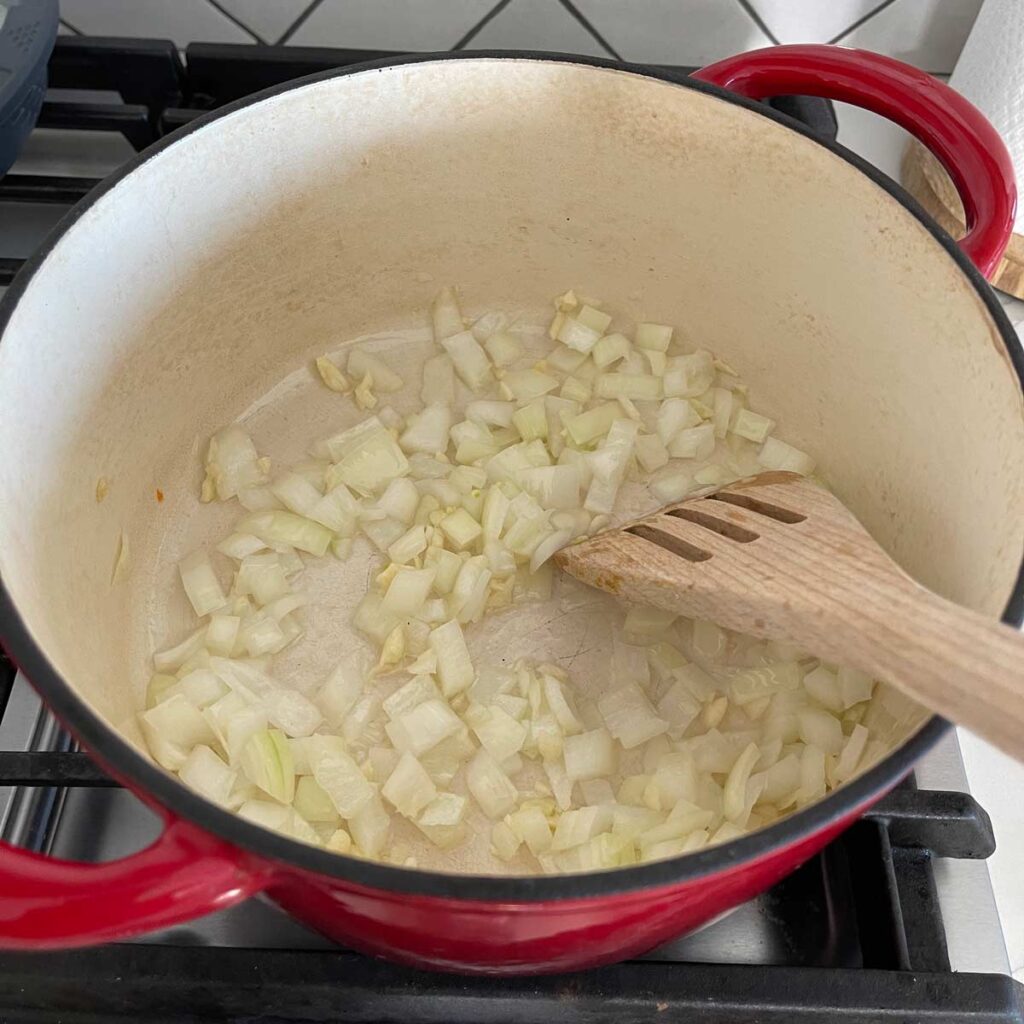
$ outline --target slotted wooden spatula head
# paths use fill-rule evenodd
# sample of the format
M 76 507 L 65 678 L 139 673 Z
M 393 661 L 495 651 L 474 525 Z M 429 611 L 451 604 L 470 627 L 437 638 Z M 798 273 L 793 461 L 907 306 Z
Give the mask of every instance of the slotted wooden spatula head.
M 862 670 L 896 685 L 925 705 L 967 726 L 1024 761 L 1024 638 L 1015 631 L 944 600 L 917 584 L 892 561 L 837 498 L 812 481 L 792 473 L 770 472 L 733 483 L 713 493 L 672 505 L 626 526 L 604 532 L 558 552 L 555 563 L 579 580 L 632 601 L 715 622 L 743 633 L 795 642 L 822 658 Z
M 627 599 L 718 622 L 731 629 L 770 638 L 795 639 L 793 629 L 806 635 L 809 616 L 827 629 L 842 612 L 832 596 L 847 568 L 903 575 L 843 505 L 825 489 L 795 473 L 769 472 L 731 484 L 713 493 L 662 508 L 658 512 L 620 528 L 606 531 L 559 552 L 555 559 L 562 569 L 584 582 Z

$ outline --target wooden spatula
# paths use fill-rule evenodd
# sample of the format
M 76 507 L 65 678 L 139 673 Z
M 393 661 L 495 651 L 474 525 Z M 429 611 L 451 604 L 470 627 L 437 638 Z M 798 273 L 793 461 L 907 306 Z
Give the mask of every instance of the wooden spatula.
M 626 599 L 718 623 L 744 633 L 795 642 L 825 659 L 856 668 L 895 685 L 922 704 L 979 734 L 1019 760 L 1024 760 L 1024 637 L 1017 631 L 944 600 L 916 583 L 889 558 L 845 507 L 827 490 L 793 473 L 772 472 L 734 483 L 712 494 L 673 505 L 625 527 L 600 533 L 555 555 L 558 566 L 582 581 Z

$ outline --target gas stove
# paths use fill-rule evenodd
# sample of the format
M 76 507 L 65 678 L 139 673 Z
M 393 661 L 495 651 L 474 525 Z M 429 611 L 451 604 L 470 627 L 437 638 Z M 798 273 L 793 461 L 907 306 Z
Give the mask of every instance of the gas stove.
M 909 779 L 830 847 L 772 890 L 702 930 L 624 964 L 573 975 L 495 980 L 420 973 L 338 949 L 259 898 L 178 928 L 98 949 L 44 954 L 0 953 L 0 1022 L 219 1021 L 483 1022 L 652 1020 L 749 1024 L 756 1022 L 874 1022 L 880 1020 L 1024 1024 L 1024 987 L 1012 981 L 984 859 L 995 848 L 989 817 L 969 794 L 957 740 L 950 734 Z M 169 41 L 60 38 L 50 63 L 50 90 L 38 127 L 13 171 L 0 181 L 0 291 L 65 210 L 137 150 L 210 109 L 255 91 L 311 72 L 397 54 L 349 50 L 193 44 L 182 54 Z M 0 663 L 0 838 L 54 856 L 97 862 L 124 856 L 157 837 L 158 825 L 152 813 L 103 774 L 59 727 L 12 665 Z M 785 97 L 774 104 L 830 138 L 837 132 L 834 111 L 821 101 Z

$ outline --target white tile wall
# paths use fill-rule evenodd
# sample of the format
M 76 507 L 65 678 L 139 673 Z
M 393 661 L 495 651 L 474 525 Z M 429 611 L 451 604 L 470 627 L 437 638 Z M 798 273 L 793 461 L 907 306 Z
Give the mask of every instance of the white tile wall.
M 497 5 L 501 7 L 470 42 L 473 47 L 523 47 L 593 54 L 607 53 L 601 42 L 571 14 L 563 0 L 452 0 L 61 0 L 62 13 L 71 27 L 89 34 L 170 36 L 182 45 L 190 41 L 277 42 L 305 12 L 310 12 L 287 41 L 295 44 L 380 49 L 446 49 L 470 34 Z M 699 65 L 732 53 L 777 42 L 840 42 L 891 54 L 934 72 L 950 72 L 982 0 L 575 0 L 575 7 L 615 52 L 627 60 Z M 755 12 L 767 31 L 762 30 L 746 8 Z
M 768 30 L 779 43 L 826 42 L 840 35 L 852 25 L 878 8 L 884 0 L 750 0 L 752 6 L 760 16 Z
M 311 0 L 218 0 L 221 7 L 236 17 L 264 42 L 274 44 L 309 6 Z
M 550 0 L 512 0 L 509 4 L 490 20 L 468 44 L 467 49 L 512 49 L 545 50 L 609 57 L 608 53 L 585 27 L 563 6 Z
M 235 24 L 206 0 L 60 0 L 60 12 L 69 24 L 85 34 L 111 36 L 144 36 L 173 39 L 181 47 L 192 41 L 254 43 L 253 36 Z
M 289 40 L 293 43 L 302 45 L 401 50 L 434 50 L 450 48 L 494 6 L 495 0 L 382 0 L 323 0 Z
M 684 65 L 702 65 L 734 53 L 772 44 L 740 3 L 717 0 L 641 0 L 576 0 L 577 7 L 626 61 Z
M 839 40 L 844 45 L 883 52 L 929 71 L 947 73 L 952 71 L 964 42 L 977 16 L 982 0 L 897 0 Z

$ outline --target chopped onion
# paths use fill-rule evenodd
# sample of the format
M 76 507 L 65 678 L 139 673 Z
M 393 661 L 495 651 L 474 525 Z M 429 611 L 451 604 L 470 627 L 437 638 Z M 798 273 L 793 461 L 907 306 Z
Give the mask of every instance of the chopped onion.
M 202 709 L 214 703 L 228 693 L 228 688 L 216 674 L 208 669 L 196 669 L 182 676 L 178 684 L 179 690 L 186 699 L 196 707 Z
M 548 399 L 544 397 L 539 397 L 519 408 L 512 414 L 511 420 L 523 441 L 532 441 L 536 439 L 547 439 L 549 435 L 549 422 L 547 408 Z
M 451 408 L 446 404 L 430 404 L 419 414 L 410 418 L 409 424 L 398 440 L 401 447 L 407 453 L 417 452 L 432 454 L 445 451 L 448 444 L 448 434 L 452 424 Z
M 429 595 L 437 571 L 431 567 L 420 570 L 405 568 L 395 574 L 383 598 L 382 607 L 385 611 L 398 616 L 408 616 L 416 614 Z
M 616 362 L 627 357 L 631 350 L 631 345 L 628 339 L 621 333 L 615 333 L 603 337 L 597 341 L 592 351 L 592 357 L 595 364 L 599 369 L 604 369 Z
M 671 467 L 667 467 L 651 481 L 650 486 L 652 493 L 661 504 L 668 504 L 683 499 L 694 487 L 693 475 L 687 471 Z
M 329 726 L 336 729 L 340 728 L 345 718 L 360 697 L 367 673 L 366 666 L 358 656 L 350 656 L 342 660 L 322 684 L 316 695 L 316 703 Z
M 466 720 L 484 747 L 500 764 L 521 750 L 527 738 L 527 728 L 521 723 L 497 706 L 486 707 L 471 704 L 466 714 Z
M 430 647 L 437 656 L 437 674 L 444 696 L 450 697 L 467 688 L 473 681 L 473 668 L 462 629 L 456 619 L 434 630 L 430 635 Z
M 381 790 L 381 795 L 387 800 L 402 814 L 410 818 L 414 818 L 437 798 L 438 793 L 433 781 L 416 758 L 411 753 L 404 753 Z
M 237 425 L 210 440 L 202 499 L 235 497 L 248 513 L 216 550 L 234 560 L 234 579 L 227 595 L 203 551 L 181 562 L 182 581 L 196 616 L 210 620 L 155 660 L 139 725 L 155 759 L 208 798 L 289 837 L 343 853 L 415 867 L 410 834 L 450 851 L 467 840 L 467 791 L 494 823 L 491 839 L 495 856 L 548 872 L 607 869 L 682 854 L 744 834 L 816 799 L 882 756 L 914 710 L 864 674 L 811 661 L 812 654 L 780 641 L 765 643 L 650 608 L 633 607 L 610 635 L 609 684 L 599 701 L 574 699 L 570 678 L 557 664 L 473 665 L 463 630 L 499 608 L 552 597 L 551 558 L 562 546 L 610 525 L 627 475 L 662 504 L 767 468 L 812 472 L 810 456 L 774 438 L 775 421 L 746 408 L 747 390 L 727 364 L 705 351 L 670 356 L 673 332 L 669 325 L 637 324 L 634 345 L 596 304 L 570 291 L 556 299 L 550 352 L 526 354 L 505 313 L 484 313 L 468 331 L 453 289 L 443 289 L 430 310 L 438 351 L 425 362 L 419 409 L 381 407 L 378 395 L 402 388 L 402 378 L 381 358 L 362 349 L 346 350 L 347 374 L 326 356 L 316 361 L 324 385 L 380 411 L 314 445 L 311 458 L 279 471 L 268 486 L 269 463 Z M 315 686 L 277 684 L 270 659 L 303 634 L 302 555 L 345 557 L 367 543 L 387 556 L 355 610 L 352 623 L 375 647 L 358 649 Z M 391 810 L 409 819 L 392 837 Z M 455 384 L 455 374 L 475 393 L 468 402 Z
M 201 744 L 194 747 L 177 772 L 181 780 L 212 801 L 222 806 L 228 806 L 237 776 L 209 746 Z
M 767 438 L 757 456 L 760 463 L 765 469 L 795 472 L 804 475 L 812 474 L 815 465 L 813 459 L 804 452 L 772 436 Z
M 258 605 L 267 605 L 281 597 L 290 593 L 289 583 L 277 554 L 270 552 L 247 556 L 243 558 L 236 574 L 234 591 L 240 595 L 251 595 Z
M 448 849 L 461 843 L 465 838 L 466 831 L 463 822 L 466 813 L 468 802 L 464 796 L 450 792 L 440 792 L 422 811 L 416 821 L 416 825 L 434 844 L 443 849 Z
M 359 348 L 355 348 L 350 351 L 347 367 L 349 375 L 356 379 L 362 379 L 369 375 L 377 392 L 388 393 L 399 391 L 404 385 L 401 377 L 389 368 L 382 360 Z
M 279 802 L 290 803 L 294 796 L 295 777 L 290 748 L 287 739 L 282 732 L 274 729 L 265 729 L 251 734 L 242 749 L 240 756 L 241 769 L 250 782 Z
M 502 384 L 519 403 L 528 403 L 537 399 L 558 388 L 559 384 L 558 379 L 534 369 L 516 371 L 507 371 L 502 379 Z
M 581 482 L 579 468 L 569 465 L 557 465 L 555 466 L 531 467 L 520 472 L 519 479 L 524 489 L 535 498 L 542 507 L 550 509 L 574 509 L 579 507 Z
M 421 389 L 421 399 L 425 405 L 435 403 L 450 407 L 454 405 L 456 396 L 454 367 L 450 358 L 446 353 L 438 353 L 428 359 L 424 365 Z
M 335 464 L 332 468 L 334 483 L 341 482 L 363 496 L 378 494 L 390 481 L 407 473 L 409 468 L 408 460 L 392 436 L 376 416 L 327 440 L 324 444 Z
M 319 557 L 324 556 L 331 541 L 331 532 L 321 524 L 290 512 L 280 511 L 272 511 L 249 516 L 239 524 L 244 531 L 253 534 L 268 544 L 285 544 Z
M 803 685 L 812 698 L 828 710 L 836 714 L 840 713 L 845 709 L 838 681 L 835 674 L 822 664 L 803 677 Z
M 404 713 L 395 718 L 385 726 L 385 730 L 396 749 L 419 756 L 430 750 L 443 740 L 456 734 L 464 725 L 446 702 L 438 698 L 431 698 L 418 703 Z
M 837 676 L 841 697 L 842 710 L 846 710 L 857 704 L 871 700 L 874 689 L 874 681 L 865 673 L 855 669 L 842 666 L 838 670 Z
M 314 778 L 333 803 L 341 817 L 351 819 L 376 796 L 374 788 L 366 779 L 356 762 L 342 749 L 341 744 L 322 742 L 320 750 L 311 759 Z
M 493 379 L 490 359 L 470 331 L 464 331 L 441 339 L 441 343 L 451 359 L 457 374 L 472 391 L 480 391 Z
M 747 784 L 754 766 L 760 756 L 760 751 L 756 743 L 750 743 L 739 756 L 730 770 L 723 791 L 723 814 L 729 820 L 735 822 L 745 813 L 750 814 L 746 802 Z
M 655 400 L 660 398 L 662 393 L 662 383 L 660 378 L 652 375 L 620 373 L 602 375 L 597 381 L 596 394 L 602 398 L 626 398 L 640 400 Z
M 625 749 L 631 749 L 666 731 L 670 723 L 658 717 L 642 689 L 633 682 L 602 697 L 598 702 L 598 707 L 612 736 L 619 740 Z
M 798 662 L 780 662 L 761 667 L 745 670 L 735 675 L 729 683 L 730 698 L 738 705 L 743 706 L 779 692 L 796 690 L 801 684 L 801 670 Z
M 505 821 L 497 821 L 491 830 L 491 849 L 495 856 L 504 861 L 509 861 L 515 856 L 522 843 L 522 841 Z
M 270 487 L 271 491 L 287 509 L 299 515 L 308 517 L 323 497 L 321 491 L 301 475 L 293 472 L 286 473 L 273 482 Z
M 439 342 L 446 338 L 463 331 L 464 324 L 454 289 L 450 287 L 444 287 L 437 295 L 431 304 L 431 313 L 433 329 L 435 340 Z
M 349 818 L 348 823 L 352 838 L 362 854 L 368 857 L 379 857 L 383 851 L 390 829 L 391 819 L 376 792 Z
M 522 346 L 518 338 L 513 334 L 507 331 L 497 331 L 484 341 L 484 346 L 494 365 L 501 367 L 512 365 L 522 354 Z
M 710 423 L 705 423 L 698 426 L 683 429 L 676 434 L 667 445 L 669 454 L 674 458 L 708 459 L 714 451 L 715 443 L 714 426 Z
M 775 427 L 775 421 L 745 408 L 741 408 L 737 414 L 732 428 L 733 432 L 741 437 L 760 444 L 764 442 Z
M 317 358 L 315 362 L 316 368 L 322 381 L 329 389 L 342 394 L 347 394 L 352 388 L 351 383 L 342 371 L 329 357 L 325 355 Z
M 297 691 L 280 688 L 276 688 L 262 698 L 269 722 L 290 737 L 305 737 L 311 735 L 324 719 L 318 707 Z
M 835 768 L 835 774 L 838 781 L 843 782 L 851 778 L 854 774 L 866 748 L 870 733 L 862 724 L 857 724 L 853 728 L 842 749 Z
M 658 716 L 668 722 L 671 730 L 678 732 L 686 729 L 696 718 L 701 710 L 701 705 L 692 694 L 686 684 L 681 681 L 676 681 L 657 703 L 657 712 Z
M 658 435 L 652 434 L 642 434 L 637 436 L 634 443 L 634 449 L 636 457 L 641 466 L 646 472 L 651 473 L 659 469 L 667 463 L 669 459 L 668 451 Z
M 566 737 L 564 741 L 564 755 L 565 773 L 572 782 L 614 775 L 618 766 L 618 758 L 613 738 L 606 728 L 598 728 L 572 736 Z
M 621 410 L 616 402 L 608 402 L 590 410 L 583 412 L 569 420 L 566 424 L 566 429 L 574 442 L 578 445 L 587 445 L 607 434 L 614 422 L 620 418 Z
M 647 349 L 665 352 L 671 342 L 673 331 L 671 326 L 652 323 L 641 323 L 637 325 L 635 337 L 637 347 L 641 349 Z
M 471 794 L 484 813 L 493 820 L 502 818 L 514 808 L 518 797 L 518 791 L 499 764 L 486 749 L 480 748 L 466 767 L 466 784 Z
M 638 426 L 633 420 L 617 419 L 613 423 L 602 445 L 590 458 L 590 467 L 593 475 L 584 503 L 584 508 L 594 513 L 611 513 L 633 451 L 633 444 L 638 432 Z
M 249 555 L 263 550 L 267 547 L 262 540 L 250 534 L 235 533 L 230 535 L 217 546 L 217 550 L 223 554 L 239 561 Z
M 508 427 L 512 425 L 516 405 L 510 401 L 476 400 L 467 404 L 465 411 L 466 418 L 487 426 Z
M 341 817 L 329 797 L 312 776 L 304 775 L 297 779 L 294 801 L 294 808 L 304 820 L 312 823 L 338 825 Z
M 714 370 L 713 359 L 709 351 L 699 350 L 693 354 L 670 358 L 667 362 L 663 379 L 663 392 L 666 398 L 673 397 L 695 397 L 707 391 L 714 381 Z
M 197 616 L 202 617 L 225 604 L 226 598 L 208 557 L 204 551 L 195 551 L 179 563 L 179 571 L 186 594 Z
M 589 353 L 600 338 L 603 332 L 572 316 L 563 316 L 556 333 L 557 339 L 568 347 L 583 353 Z
M 450 513 L 439 521 L 439 526 L 454 546 L 456 550 L 461 551 L 471 546 L 482 535 L 482 526 L 463 509 L 459 508 Z
M 253 442 L 241 427 L 232 425 L 214 434 L 209 443 L 206 458 L 206 478 L 203 485 L 203 500 L 210 501 L 214 496 L 223 501 L 236 496 L 241 489 L 255 486 L 264 483 L 267 473 L 267 463 L 259 457 Z
M 806 745 L 818 747 L 826 753 L 838 754 L 842 750 L 843 736 L 841 724 L 837 718 L 825 711 L 808 708 L 797 711 L 797 716 L 801 738 Z

